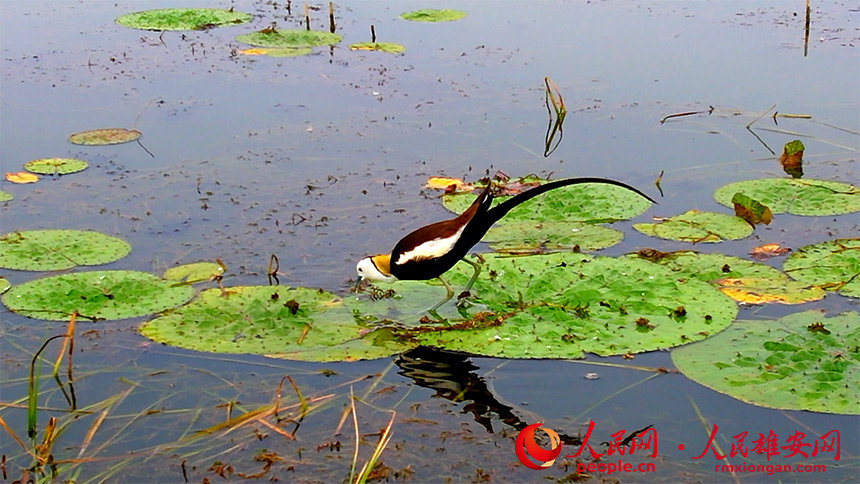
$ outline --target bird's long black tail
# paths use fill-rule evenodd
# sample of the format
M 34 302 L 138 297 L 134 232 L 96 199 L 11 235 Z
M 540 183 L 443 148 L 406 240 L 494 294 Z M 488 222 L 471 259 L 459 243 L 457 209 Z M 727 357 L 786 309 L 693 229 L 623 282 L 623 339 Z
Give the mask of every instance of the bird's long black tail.
M 522 203 L 548 191 L 562 187 L 572 185 L 588 183 L 600 183 L 613 185 L 621 187 L 631 191 L 643 197 L 653 203 L 656 203 L 653 199 L 636 188 L 619 181 L 610 179 L 591 177 L 584 177 L 580 178 L 571 178 L 558 180 L 546 183 L 518 194 L 512 197 L 489 210 L 487 214 L 488 228 L 504 216 L 511 210 Z

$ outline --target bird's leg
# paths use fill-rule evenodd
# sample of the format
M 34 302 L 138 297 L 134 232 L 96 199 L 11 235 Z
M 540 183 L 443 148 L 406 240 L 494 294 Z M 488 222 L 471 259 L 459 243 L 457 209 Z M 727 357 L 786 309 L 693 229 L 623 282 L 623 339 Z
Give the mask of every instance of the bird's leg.
M 470 290 L 473 285 L 476 281 L 479 275 L 481 270 L 481 265 L 465 258 L 461 260 L 469 264 L 474 268 L 474 272 L 472 276 L 468 281 L 461 294 L 458 298 L 457 305 L 459 306 L 463 305 L 470 306 L 471 301 L 469 300 L 471 296 Z
M 469 280 L 464 288 L 464 292 L 469 292 L 471 288 L 476 281 L 480 273 L 481 269 L 480 264 L 464 258 L 462 260 L 470 265 L 474 268 L 474 272 L 472 276 Z
M 446 297 L 426 311 L 432 316 L 433 316 L 442 322 L 445 319 L 440 317 L 436 310 L 448 301 L 454 296 L 454 292 L 449 283 L 440 277 L 436 277 L 442 284 L 446 289 Z

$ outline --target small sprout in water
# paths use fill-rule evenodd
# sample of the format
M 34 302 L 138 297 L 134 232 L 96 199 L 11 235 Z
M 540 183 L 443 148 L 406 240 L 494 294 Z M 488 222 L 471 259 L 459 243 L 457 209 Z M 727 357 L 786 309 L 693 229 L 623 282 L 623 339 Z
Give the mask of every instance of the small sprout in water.
M 284 306 L 288 308 L 290 311 L 291 315 L 296 315 L 298 311 L 299 307 L 299 303 L 295 300 L 291 300 L 284 303 Z
M 648 330 L 655 328 L 655 326 L 651 324 L 649 319 L 644 317 L 639 317 L 635 322 L 637 328 L 640 328 Z

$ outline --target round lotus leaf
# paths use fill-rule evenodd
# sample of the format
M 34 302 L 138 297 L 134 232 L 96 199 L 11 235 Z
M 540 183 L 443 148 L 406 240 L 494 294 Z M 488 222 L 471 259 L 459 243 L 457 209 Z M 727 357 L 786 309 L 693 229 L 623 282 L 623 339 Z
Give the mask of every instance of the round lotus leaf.
M 11 288 L 2 298 L 3 303 L 12 311 L 28 317 L 51 320 L 65 320 L 75 311 L 85 318 L 114 320 L 147 315 L 180 305 L 189 300 L 193 294 L 192 288 L 186 285 L 178 286 L 148 273 L 136 271 L 93 271 L 66 274 L 34 280 Z
M 825 293 L 820 287 L 792 280 L 784 273 L 767 265 L 721 254 L 702 254 L 688 251 L 665 253 L 641 251 L 627 256 L 648 260 L 666 267 L 673 271 L 678 277 L 688 277 L 712 283 L 724 293 L 736 301 L 751 304 L 775 303 L 796 304 L 821 299 Z
M 13 195 L 7 192 L 0 190 L 0 202 L 4 202 L 12 200 L 14 198 Z
M 522 221 L 561 221 L 602 222 L 628 219 L 644 213 L 652 204 L 640 195 L 615 185 L 596 183 L 587 183 L 559 188 L 540 195 L 517 206 L 504 217 L 501 222 Z M 451 211 L 459 214 L 466 210 L 476 197 L 477 193 L 457 193 L 442 196 L 443 206 Z M 500 196 L 494 198 L 494 206 L 508 198 Z
M 307 30 L 298 29 L 296 30 L 269 30 L 240 35 L 236 37 L 237 41 L 251 45 L 262 47 L 285 48 L 311 47 L 325 45 L 331 45 L 336 44 L 341 41 L 342 36 L 328 32 L 323 31 Z
M 178 282 L 192 283 L 210 280 L 224 273 L 224 267 L 219 264 L 212 262 L 200 262 L 177 266 L 169 269 L 164 273 L 163 278 L 169 281 Z
M 133 129 L 117 128 L 103 128 L 75 133 L 69 136 L 68 141 L 74 144 L 93 146 L 98 146 L 120 144 L 137 140 L 142 136 L 141 132 Z
M 0 277 L 0 294 L 2 294 L 6 292 L 11 287 L 11 283 L 6 279 L 4 277 Z
M 392 338 L 388 338 L 389 344 L 378 334 L 367 334 L 371 329 L 357 323 L 352 312 L 333 294 L 320 290 L 279 286 L 241 286 L 204 291 L 191 303 L 145 323 L 140 328 L 141 334 L 158 342 L 199 351 L 261 354 L 269 356 L 312 361 L 336 361 L 384 357 L 402 351 L 404 347 Z
M 80 265 L 99 265 L 115 261 L 127 255 L 131 249 L 128 243 L 121 239 L 97 232 L 80 230 L 34 230 L 8 233 L 0 237 L 0 267 L 18 270 L 43 271 L 66 269 Z
M 860 299 L 860 239 L 841 239 L 805 246 L 790 255 L 784 263 L 783 268 L 787 274 L 796 279 L 805 283 L 816 284 L 831 289 L 835 289 L 843 295 Z
M 22 166 L 27 170 L 36 173 L 49 175 L 58 174 L 69 174 L 81 171 L 88 167 L 88 163 L 82 160 L 70 158 L 48 158 L 44 159 L 33 160 L 26 163 Z
M 790 315 L 776 321 L 739 321 L 721 333 L 704 341 L 671 351 L 672 360 L 679 370 L 688 377 L 712 389 L 749 403 L 765 407 L 860 415 L 860 354 L 857 350 L 860 345 L 860 314 L 853 311 L 827 318 L 819 311 L 808 311 Z
M 399 44 L 386 42 L 364 42 L 360 43 L 355 43 L 350 45 L 350 49 L 353 50 L 380 51 L 388 53 L 401 53 L 405 51 L 405 47 Z
M 430 22 L 441 22 L 458 20 L 466 16 L 466 13 L 462 11 L 449 9 L 422 9 L 401 14 L 401 18 L 411 21 Z
M 836 215 L 860 211 L 860 189 L 850 184 L 830 181 L 807 179 L 768 178 L 736 182 L 721 187 L 714 192 L 714 199 L 727 207 L 733 207 L 731 200 L 735 193 L 741 193 L 758 201 L 769 208 L 774 213 L 789 213 L 797 215 Z
M 517 358 L 577 358 L 588 352 L 604 356 L 651 351 L 680 345 L 703 339 L 724 329 L 732 322 L 737 312 L 736 303 L 707 283 L 686 277 L 679 277 L 670 270 L 646 261 L 627 258 L 590 257 L 582 254 L 557 253 L 548 255 L 517 257 L 486 256 L 483 271 L 473 288 L 477 305 L 470 319 L 465 321 L 450 321 L 448 327 L 406 330 L 413 342 L 486 356 Z M 459 264 L 445 275 L 452 285 L 462 287 L 471 273 L 469 265 Z
M 540 222 L 536 221 L 506 221 L 504 219 L 491 228 L 482 240 L 489 243 L 494 250 L 502 252 L 519 253 L 570 250 L 577 248 L 584 251 L 591 251 L 606 248 L 616 244 L 623 239 L 623 235 L 620 231 L 603 226 L 579 222 L 561 221 Z
M 171 8 L 165 9 L 141 11 L 120 16 L 114 21 L 120 25 L 136 29 L 161 31 L 166 30 L 195 30 L 231 24 L 239 24 L 247 22 L 252 18 L 250 14 L 221 9 L 205 8 Z
M 653 223 L 638 223 L 633 225 L 634 229 L 646 235 L 667 239 L 696 243 L 708 242 L 713 243 L 729 240 L 743 239 L 753 233 L 753 228 L 743 219 L 736 216 L 710 212 L 702 212 L 695 210 L 691 210 L 682 214 Z

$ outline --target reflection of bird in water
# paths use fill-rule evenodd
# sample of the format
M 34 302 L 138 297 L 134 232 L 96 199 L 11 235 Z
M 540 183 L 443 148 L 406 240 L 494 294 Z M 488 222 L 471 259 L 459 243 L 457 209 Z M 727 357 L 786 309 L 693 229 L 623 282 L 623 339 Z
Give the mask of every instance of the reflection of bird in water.
M 438 317 L 435 310 L 450 299 L 454 293 L 452 287 L 440 277 L 462 259 L 473 266 L 474 273 L 463 290 L 467 293 L 479 275 L 481 266 L 464 258 L 471 248 L 479 242 L 493 225 L 515 207 L 545 192 L 567 186 L 587 183 L 608 184 L 618 186 L 636 193 L 653 203 L 652 199 L 637 189 L 619 181 L 600 178 L 569 178 L 546 183 L 518 194 L 493 207 L 492 183 L 487 179 L 486 186 L 473 203 L 458 217 L 424 226 L 408 234 L 397 243 L 391 253 L 365 257 L 358 262 L 356 268 L 360 283 L 361 279 L 389 282 L 400 280 L 425 280 L 438 278 L 446 288 L 447 293 L 445 298 L 427 311 Z
M 490 433 L 494 433 L 493 425 L 494 415 L 505 424 L 519 431 L 529 425 L 515 414 L 511 407 L 500 402 L 492 393 L 483 379 L 476 374 L 478 367 L 473 364 L 468 356 L 462 354 L 438 350 L 426 347 L 419 347 L 401 354 L 395 363 L 402 370 L 398 373 L 411 379 L 419 386 L 435 390 L 437 396 L 459 403 L 463 403 L 463 412 L 471 413 L 476 421 Z M 582 440 L 578 437 L 560 434 L 561 442 L 571 445 L 580 445 Z

